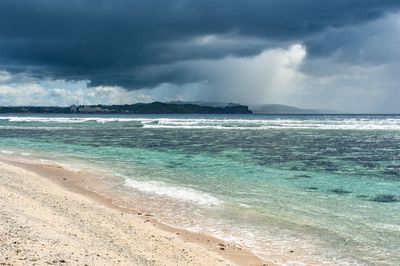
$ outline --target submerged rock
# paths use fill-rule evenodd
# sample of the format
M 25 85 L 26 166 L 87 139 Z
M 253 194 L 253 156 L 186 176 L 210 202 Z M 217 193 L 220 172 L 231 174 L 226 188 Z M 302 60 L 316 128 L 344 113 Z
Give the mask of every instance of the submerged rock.
M 332 189 L 334 190 L 330 190 L 328 191 L 336 194 L 344 195 L 345 194 L 349 194 L 352 192 L 348 191 L 347 191 L 343 189 Z
M 294 177 L 301 178 L 308 178 L 306 179 L 313 178 L 311 176 L 304 174 L 300 174 L 302 175 L 297 175 Z
M 381 194 L 383 195 L 378 195 L 374 197 L 371 198 L 371 201 L 378 202 L 386 203 L 395 202 L 400 202 L 400 197 L 398 197 L 394 195 L 389 195 Z

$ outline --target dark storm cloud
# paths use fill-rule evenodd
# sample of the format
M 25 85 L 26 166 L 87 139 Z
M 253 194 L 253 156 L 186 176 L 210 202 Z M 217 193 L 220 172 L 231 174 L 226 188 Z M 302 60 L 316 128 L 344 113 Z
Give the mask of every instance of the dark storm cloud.
M 183 83 L 197 80 L 196 74 L 172 66 L 179 61 L 224 57 L 228 55 L 245 56 L 257 54 L 268 45 L 306 40 L 327 29 L 350 26 L 373 20 L 400 7 L 400 1 L 396 0 L 225 0 L 93 0 L 70 0 L 66 1 L 48 0 L 1 0 L 0 5 L 0 69 L 15 73 L 25 72 L 37 77 L 72 80 L 89 80 L 91 85 L 118 85 L 132 89 L 156 85 L 163 82 Z M 209 40 L 201 38 L 212 34 L 218 38 Z
M 310 59 L 317 58 L 324 58 L 328 57 L 334 60 L 348 63 L 349 64 L 386 64 L 399 61 L 400 57 L 400 52 L 398 48 L 400 44 L 400 37 L 398 34 L 400 24 L 398 21 L 398 14 L 389 16 L 382 19 L 354 27 L 348 27 L 328 30 L 323 32 L 304 42 L 307 47 L 312 53 Z

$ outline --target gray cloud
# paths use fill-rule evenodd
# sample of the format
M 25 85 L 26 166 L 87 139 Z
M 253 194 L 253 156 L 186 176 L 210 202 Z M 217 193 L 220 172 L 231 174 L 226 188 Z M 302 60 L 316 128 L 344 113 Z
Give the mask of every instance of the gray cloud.
M 182 67 L 180 62 L 210 59 L 222 59 L 227 56 L 251 56 L 259 54 L 268 47 L 286 46 L 295 42 L 305 42 L 309 46 L 308 51 L 311 56 L 331 54 L 338 50 L 339 45 L 321 45 L 318 41 L 325 32 L 354 26 L 374 20 L 388 13 L 396 11 L 400 6 L 399 0 L 344 0 L 326 1 L 304 0 L 223 0 L 219 1 L 211 0 L 116 0 L 112 1 L 100 0 L 75 0 L 65 1 L 43 0 L 1 0 L 0 5 L 0 69 L 13 73 L 26 73 L 37 78 L 73 80 L 88 80 L 91 86 L 108 85 L 116 85 L 131 89 L 156 86 L 166 82 L 177 84 L 201 81 L 202 77 L 190 68 Z M 339 36 L 339 40 L 350 36 Z
M 312 52 L 311 56 L 315 58 L 322 57 L 330 57 L 338 61 L 354 64 L 386 64 L 400 59 L 400 51 L 397 49 L 400 44 L 400 20 L 398 14 L 393 14 L 380 19 L 360 25 L 341 28 L 331 29 L 325 31 L 318 34 L 311 39 L 304 42 L 308 49 Z

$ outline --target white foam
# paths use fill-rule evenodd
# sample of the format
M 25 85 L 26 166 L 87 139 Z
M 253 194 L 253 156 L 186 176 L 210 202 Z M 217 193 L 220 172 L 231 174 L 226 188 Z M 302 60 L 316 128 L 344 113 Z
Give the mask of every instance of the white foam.
M 215 197 L 205 193 L 189 188 L 173 186 L 170 186 L 163 182 L 157 181 L 139 181 L 131 179 L 126 179 L 125 184 L 140 191 L 148 193 L 152 193 L 160 196 L 164 196 L 181 200 L 185 201 L 189 201 L 197 204 L 202 205 L 214 206 L 222 204 L 222 201 Z
M 15 152 L 11 151 L 5 150 L 0 150 L 0 153 L 3 154 L 12 154 Z
M 168 128 L 191 129 L 222 129 L 226 130 L 233 129 L 239 130 L 246 129 L 262 130 L 273 129 L 311 129 L 334 130 L 391 130 L 400 131 L 400 118 L 372 117 L 350 118 L 352 117 L 329 117 L 314 119 L 273 119 L 269 118 L 259 119 L 251 119 L 251 117 L 247 119 L 229 118 L 163 118 L 117 117 L 30 117 L 8 116 L 6 117 L 0 117 L 0 120 L 6 120 L 10 122 L 31 122 L 54 123 L 85 123 L 89 122 L 106 123 L 114 122 L 131 123 L 139 123 L 145 128 Z M 50 127 L 48 129 L 56 129 L 58 128 Z
M 352 119 L 336 120 L 338 119 L 322 120 L 304 120 L 282 119 L 265 119 L 263 120 L 259 119 L 255 120 L 251 119 L 175 119 L 159 119 L 157 124 L 144 124 L 144 128 L 169 128 L 192 129 L 223 129 L 227 130 L 232 129 L 252 129 L 257 130 L 280 129 L 310 129 L 333 130 L 400 130 L 400 119 L 362 119 L 358 120 Z
M 59 127 L 51 126 L 53 127 L 48 127 L 36 126 L 38 127 L 30 126 L 0 126 L 0 129 L 4 129 L 23 130 L 46 130 L 50 131 L 59 130 L 75 130 L 75 128 L 73 127 Z

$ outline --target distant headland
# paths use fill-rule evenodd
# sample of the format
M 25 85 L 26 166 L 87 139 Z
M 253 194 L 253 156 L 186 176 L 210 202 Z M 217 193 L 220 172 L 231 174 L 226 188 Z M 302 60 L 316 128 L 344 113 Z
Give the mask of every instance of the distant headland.
M 230 103 L 225 106 L 208 106 L 196 104 L 180 102 L 170 103 L 154 102 L 152 103 L 142 103 L 122 105 L 73 105 L 68 107 L 50 106 L 6 106 L 0 107 L 0 113 L 48 113 L 71 114 L 252 114 L 252 111 L 247 106 L 238 104 Z

